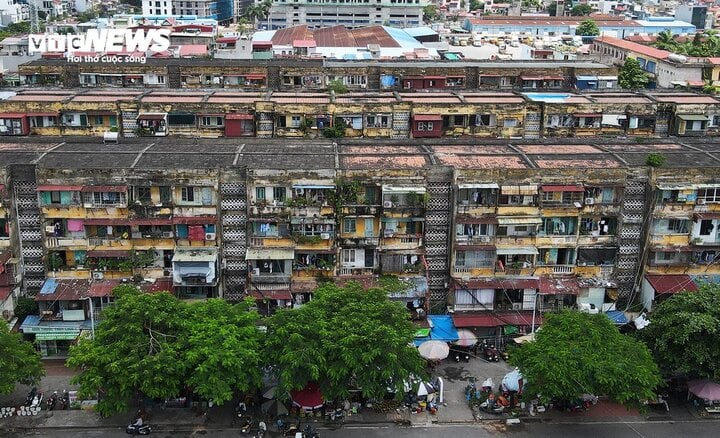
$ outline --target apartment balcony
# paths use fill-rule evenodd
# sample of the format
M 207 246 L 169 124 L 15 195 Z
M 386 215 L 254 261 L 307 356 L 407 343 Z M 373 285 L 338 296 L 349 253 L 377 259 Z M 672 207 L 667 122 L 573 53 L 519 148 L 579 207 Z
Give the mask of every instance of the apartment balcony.
M 85 219 L 87 210 L 83 206 L 78 204 L 79 205 L 68 205 L 64 206 L 60 205 L 46 206 L 42 206 L 41 209 L 44 218 L 49 219 L 59 218 L 74 219 Z
M 156 249 L 174 249 L 175 243 L 172 232 L 168 232 L 167 234 L 158 236 L 147 236 L 147 235 L 137 238 L 133 235 L 132 243 L 133 247 L 138 250 L 145 250 L 153 248 Z
M 544 265 L 542 266 L 537 266 L 534 271 L 533 275 L 537 276 L 550 275 L 554 276 L 563 275 L 571 275 L 575 274 L 576 265 Z
M 290 248 L 295 246 L 295 242 L 293 240 L 290 236 L 251 236 L 248 242 L 250 246 L 261 247 L 275 247 Z
M 320 277 L 325 278 L 332 278 L 335 273 L 335 268 L 305 268 L 301 269 L 297 268 L 293 272 L 292 279 L 294 280 L 301 279 L 316 278 Z
M 651 235 L 650 240 L 650 244 L 664 247 L 679 246 L 688 246 L 690 243 L 690 238 L 688 234 L 666 234 L 662 235 Z
M 10 247 L 11 246 L 11 242 L 10 238 L 0 238 L 0 248 Z
M 656 205 L 653 212 L 655 217 L 672 218 L 684 218 L 688 219 L 692 218 L 692 214 L 695 210 L 695 205 L 693 201 L 687 202 L 682 201 L 680 202 L 674 202 L 668 201 Z
M 280 216 L 287 217 L 291 214 L 292 210 L 290 207 L 288 207 L 281 203 L 276 205 L 260 203 L 250 206 L 250 216 Z
M 582 246 L 603 245 L 607 245 L 611 246 L 616 244 L 617 240 L 617 235 L 599 235 L 597 236 L 581 234 L 577 239 L 577 244 Z
M 337 270 L 337 275 L 342 277 L 355 276 L 361 277 L 368 276 L 375 276 L 375 267 L 342 267 Z
M 342 207 L 342 212 L 344 216 L 365 216 L 376 215 L 379 210 L 379 206 L 371 205 L 350 205 Z
M 251 284 L 255 285 L 262 284 L 289 284 L 291 280 L 292 274 L 288 273 L 269 273 L 259 272 L 259 269 L 249 273 Z
M 456 235 L 455 240 L 457 247 L 468 246 L 495 245 L 495 236 L 476 236 L 460 235 Z
M 502 206 L 497 206 L 497 216 L 540 216 L 540 211 L 539 207 L 535 206 L 529 206 L 515 205 L 509 206 L 506 205 Z
M 495 244 L 498 246 L 534 246 L 536 241 L 536 236 L 499 236 L 495 236 Z
M 621 208 L 619 203 L 598 203 L 593 200 L 593 204 L 588 204 L 586 199 L 583 206 L 580 211 L 583 216 L 595 215 L 600 216 L 617 216 L 620 212 Z
M 49 270 L 46 274 L 46 278 L 69 279 L 86 280 L 92 278 L 92 271 L 87 268 L 81 268 L 77 267 L 73 268 L 69 267 L 63 267 L 56 270 Z
M 128 209 L 126 204 L 99 205 L 93 204 L 85 204 L 84 206 L 86 219 L 128 219 Z
M 293 207 L 290 211 L 291 215 L 297 217 L 305 217 L 314 218 L 324 216 L 330 216 L 334 215 L 334 209 L 332 206 L 324 205 L 306 205 L 308 206 L 297 207 Z
M 535 245 L 543 247 L 547 246 L 558 247 L 562 247 L 573 246 L 577 245 L 578 237 L 575 235 L 538 235 L 536 238 Z
M 417 249 L 423 245 L 423 241 L 422 237 L 417 236 L 413 235 L 394 235 L 391 237 L 384 237 L 380 239 L 380 245 L 382 249 L 390 250 L 394 250 Z
M 85 238 L 59 237 L 46 237 L 45 242 L 48 249 L 68 249 L 85 250 L 89 244 L 89 239 Z
M 484 205 L 465 203 L 461 202 L 461 203 L 457 205 L 457 214 L 466 214 L 472 216 L 492 215 L 496 214 L 497 207 L 493 205 Z
M 90 237 L 86 240 L 88 241 L 88 246 L 98 250 L 114 250 L 112 249 L 121 250 L 128 250 L 132 248 L 132 241 L 126 238 L 116 238 L 94 237 Z
M 461 278 L 486 277 L 494 275 L 495 271 L 494 266 L 480 267 L 467 267 L 455 266 L 452 271 L 452 276 L 456 278 Z
M 494 273 L 495 276 L 530 276 L 534 275 L 535 269 L 533 266 L 525 267 L 514 267 L 510 266 L 503 269 L 495 268 Z

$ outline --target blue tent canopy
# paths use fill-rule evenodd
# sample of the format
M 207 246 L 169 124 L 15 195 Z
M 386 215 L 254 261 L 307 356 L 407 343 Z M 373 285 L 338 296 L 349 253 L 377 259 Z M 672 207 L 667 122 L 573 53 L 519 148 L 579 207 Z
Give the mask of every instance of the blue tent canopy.
M 428 340 L 435 340 L 447 342 L 453 342 L 459 339 L 457 330 L 450 315 L 428 315 L 428 319 L 431 325 L 430 337 L 415 338 L 413 343 L 417 346 Z
M 624 313 L 625 312 L 614 310 L 616 311 L 607 311 L 606 314 L 612 321 L 614 323 L 618 325 L 620 325 L 628 323 L 628 321 Z

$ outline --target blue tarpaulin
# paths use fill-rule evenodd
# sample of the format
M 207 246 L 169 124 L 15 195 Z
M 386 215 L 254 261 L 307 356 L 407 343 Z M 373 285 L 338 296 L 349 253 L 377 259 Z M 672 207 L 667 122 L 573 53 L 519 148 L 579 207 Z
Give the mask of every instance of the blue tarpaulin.
M 614 323 L 620 325 L 628 323 L 628 321 L 623 311 L 607 311 L 606 314 L 613 322 Z
M 415 337 L 414 342 L 416 346 L 428 340 L 435 340 L 447 342 L 453 342 L 458 340 L 458 333 L 456 328 L 450 315 L 428 315 L 428 319 L 431 325 L 430 337 L 416 338 Z

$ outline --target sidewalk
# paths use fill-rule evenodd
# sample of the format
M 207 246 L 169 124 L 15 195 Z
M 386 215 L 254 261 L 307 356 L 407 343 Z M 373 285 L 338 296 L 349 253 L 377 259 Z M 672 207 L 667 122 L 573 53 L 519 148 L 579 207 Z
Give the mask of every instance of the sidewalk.
M 492 377 L 496 388 L 510 368 L 505 362 L 489 363 L 475 357 L 467 363 L 444 362 L 435 370 L 434 375 L 442 378 L 444 382 L 443 402 L 434 416 L 428 412 L 412 413 L 405 409 L 388 413 L 378 413 L 365 407 L 359 413 L 346 416 L 344 425 L 362 425 L 391 424 L 399 420 L 405 420 L 412 426 L 426 426 L 432 424 L 471 424 L 481 422 L 503 424 L 511 416 L 507 414 L 497 415 L 482 413 L 475 418 L 465 399 L 465 386 L 476 378 L 478 386 L 486 377 Z M 653 407 L 644 413 L 602 400 L 586 411 L 576 412 L 563 412 L 553 409 L 531 417 L 525 410 L 518 417 L 524 422 L 573 423 L 611 423 L 626 422 L 720 420 L 720 416 L 702 416 L 682 399 L 670 400 L 670 412 Z M 0 419 L 0 429 L 5 431 L 50 428 L 58 429 L 81 428 L 113 428 L 124 429 L 131 420 L 132 412 L 102 418 L 96 412 L 82 410 L 48 411 L 44 409 L 36 416 L 15 416 Z M 234 403 L 210 408 L 206 417 L 191 409 L 158 407 L 148 411 L 148 421 L 156 431 L 202 431 L 235 429 L 239 427 L 234 410 Z M 46 376 L 38 387 L 47 397 L 56 389 L 60 394 L 63 389 L 71 390 L 76 389 L 68 383 L 74 372 L 64 367 L 62 361 L 46 361 Z M 24 402 L 28 387 L 19 385 L 13 394 L 0 397 L 0 406 L 19 406 Z M 316 429 L 335 428 L 339 426 L 326 423 L 322 418 L 301 418 L 302 424 L 312 423 Z M 267 423 L 271 432 L 276 432 L 275 424 Z

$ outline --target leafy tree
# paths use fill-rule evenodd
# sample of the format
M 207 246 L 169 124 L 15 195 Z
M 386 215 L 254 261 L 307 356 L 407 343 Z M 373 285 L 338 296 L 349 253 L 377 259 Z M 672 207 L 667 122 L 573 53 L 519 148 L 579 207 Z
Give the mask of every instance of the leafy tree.
M 79 396 L 89 398 L 99 394 L 97 409 L 103 416 L 127 410 L 131 399 L 138 394 L 164 399 L 178 396 L 182 388 L 189 386 L 202 396 L 221 404 L 231 399 L 233 389 L 245 390 L 257 384 L 259 377 L 259 335 L 254 325 L 257 315 L 248 311 L 248 304 L 243 304 L 236 308 L 219 300 L 210 300 L 204 303 L 186 304 L 167 293 L 145 294 L 132 285 L 123 285 L 112 290 L 117 299 L 114 305 L 105 309 L 93 339 L 84 339 L 71 348 L 67 366 L 81 368 L 81 373 L 72 380 L 79 385 Z
M 39 311 L 37 302 L 33 299 L 28 297 L 19 297 L 16 303 L 14 310 L 14 314 L 19 320 L 23 320 L 27 315 L 35 314 Z
M 38 383 L 45 373 L 39 354 L 30 342 L 24 341 L 21 334 L 10 332 L 7 324 L 3 323 L 0 326 L 0 371 L 0 394 L 8 394 L 14 392 L 16 383 L 28 385 L 33 385 Z
M 720 284 L 702 284 L 697 292 L 685 292 L 673 295 L 657 305 L 649 316 L 650 325 L 638 332 L 639 337 L 647 343 L 665 373 L 670 374 L 677 372 L 700 378 L 720 379 L 720 344 L 716 341 L 720 333 Z
M 619 72 L 618 78 L 620 87 L 626 89 L 637 89 L 644 88 L 647 84 L 648 80 L 647 76 L 641 67 L 639 61 L 634 58 L 627 58 Z
M 327 87 L 328 91 L 332 91 L 336 94 L 344 94 L 348 92 L 348 87 L 344 84 L 343 84 L 341 80 L 337 79 L 336 79 L 329 82 Z
M 677 42 L 676 42 L 672 33 L 669 29 L 665 29 L 657 34 L 655 45 L 658 49 L 673 51 L 677 46 Z
M 588 20 L 584 20 L 580 23 L 576 29 L 576 35 L 585 36 L 596 36 L 600 34 L 600 30 L 594 20 Z
M 404 307 L 389 300 L 385 288 L 372 288 L 366 291 L 357 282 L 349 282 L 344 288 L 328 282 L 317 289 L 313 300 L 298 309 L 282 309 L 269 319 L 265 350 L 268 363 L 277 367 L 280 388 L 287 391 L 304 387 L 308 382 L 317 381 L 326 399 L 341 400 L 348 397 L 350 389 L 359 388 L 366 397 L 381 398 L 389 386 L 402 390 L 403 381 L 411 375 L 423 375 L 424 362 L 415 348 L 409 347 L 415 330 Z
M 437 6 L 432 4 L 430 4 L 423 7 L 423 20 L 428 23 L 440 20 L 440 14 L 439 10 Z
M 646 160 L 646 165 L 653 167 L 660 167 L 665 163 L 666 159 L 664 155 L 660 153 L 651 153 L 647 155 Z
M 575 6 L 571 9 L 570 14 L 570 15 L 575 16 L 589 16 L 593 11 L 592 7 L 588 4 L 583 3 Z
M 557 314 L 548 314 L 541 330 L 537 331 L 535 341 L 524 344 L 511 354 L 511 363 L 519 367 L 527 381 L 524 393 L 534 396 L 538 393 L 543 400 L 557 399 L 572 400 L 585 393 L 608 396 L 612 400 L 627 406 L 635 406 L 654 396 L 654 390 L 660 382 L 660 373 L 647 347 L 641 342 L 621 334 L 605 314 L 591 314 L 567 310 Z
M 484 4 L 485 3 L 479 0 L 470 0 L 469 3 L 469 10 L 472 11 L 478 10 L 483 8 Z
M 547 9 L 549 15 L 552 16 L 557 16 L 557 9 L 558 5 L 557 2 L 551 2 Z
M 205 399 L 212 399 L 217 405 L 232 400 L 235 390 L 244 391 L 253 390 L 262 384 L 260 370 L 261 334 L 255 324 L 259 316 L 255 311 L 249 311 L 250 303 L 246 302 L 232 305 L 221 299 L 212 299 L 190 305 L 190 313 L 186 330 L 185 356 L 184 360 L 189 368 L 189 373 L 186 383 L 193 388 L 195 392 Z

